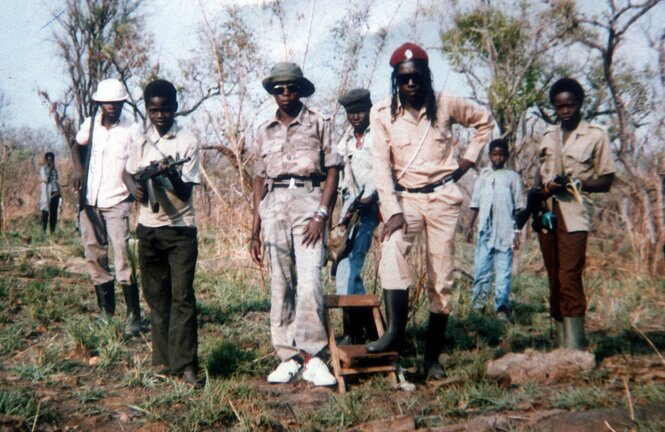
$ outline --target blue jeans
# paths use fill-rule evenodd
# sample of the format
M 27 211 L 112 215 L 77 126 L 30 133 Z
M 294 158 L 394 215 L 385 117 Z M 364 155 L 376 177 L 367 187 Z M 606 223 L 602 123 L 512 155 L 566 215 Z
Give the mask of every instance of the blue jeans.
M 502 251 L 489 247 L 488 243 L 489 237 L 489 233 L 480 232 L 478 236 L 474 259 L 474 280 L 472 290 L 472 305 L 474 309 L 481 309 L 487 303 L 489 291 L 491 287 L 493 271 L 496 276 L 495 307 L 497 312 L 503 310 L 508 311 L 513 253 L 512 248 L 506 251 Z
M 372 243 L 373 233 L 379 222 L 377 211 L 372 212 L 361 213 L 359 222 L 356 228 L 358 230 L 350 254 L 338 263 L 336 274 L 336 286 L 338 295 L 366 294 L 362 278 L 362 272 L 366 256 Z

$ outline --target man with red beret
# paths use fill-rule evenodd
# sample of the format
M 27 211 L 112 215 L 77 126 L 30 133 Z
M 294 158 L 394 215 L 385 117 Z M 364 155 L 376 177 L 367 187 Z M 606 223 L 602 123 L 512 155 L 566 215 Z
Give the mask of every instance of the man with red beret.
M 483 147 L 490 139 L 495 123 L 488 111 L 464 99 L 447 94 L 434 92 L 426 51 L 414 43 L 404 43 L 390 57 L 392 90 L 391 97 L 376 104 L 371 110 L 370 121 L 374 129 L 374 179 L 378 191 L 382 216 L 386 222 L 380 237 L 382 244 L 382 255 L 379 272 L 386 302 L 388 327 L 382 338 L 367 345 L 368 352 L 380 352 L 401 349 L 408 315 L 408 288 L 414 284 L 407 258 L 415 239 L 423 230 L 426 234 L 427 258 L 429 278 L 428 294 L 430 310 L 424 359 L 424 372 L 428 379 L 441 379 L 445 374 L 438 361 L 451 308 L 450 302 L 453 277 L 454 236 L 463 196 L 456 183 L 474 164 Z M 477 130 L 461 157 L 457 159 L 453 148 L 457 143 L 452 134 L 452 126 L 454 122 Z

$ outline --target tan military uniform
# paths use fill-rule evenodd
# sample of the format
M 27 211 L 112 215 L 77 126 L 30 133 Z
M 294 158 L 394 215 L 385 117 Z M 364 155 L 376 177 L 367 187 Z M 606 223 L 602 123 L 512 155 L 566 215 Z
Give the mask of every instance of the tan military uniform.
M 587 237 L 592 225 L 592 206 L 588 193 L 582 193 L 583 203 L 576 201 L 571 193 L 564 192 L 557 194 L 556 200 L 548 200 L 548 204 L 555 215 L 557 222 L 554 232 L 538 233 L 539 241 L 548 275 L 550 291 L 550 313 L 553 318 L 560 322 L 564 317 L 577 317 L 584 316 L 586 311 L 586 298 L 583 287 L 582 278 L 585 264 Z M 547 129 L 539 147 L 540 172 L 543 184 L 549 183 L 557 174 L 568 173 L 581 180 L 587 180 L 614 173 L 614 168 L 606 132 L 600 127 L 582 121 L 570 135 L 566 143 L 562 143 L 562 132 L 560 126 L 552 126 Z M 561 152 L 561 158 L 556 156 L 557 150 Z
M 320 187 L 306 187 L 278 188 L 271 189 L 261 202 L 259 208 L 267 262 L 270 267 L 271 289 L 271 334 L 273 346 L 283 362 L 303 351 L 314 356 L 328 344 L 323 317 L 323 294 L 320 275 L 324 254 L 323 241 L 306 248 L 302 244 L 303 232 L 319 205 L 322 191 Z M 268 185 L 271 179 L 287 176 L 310 177 L 322 177 L 328 168 L 342 165 L 342 158 L 333 148 L 330 120 L 303 105 L 303 109 L 295 120 L 286 127 L 276 116 L 260 125 L 256 133 L 256 175 L 266 177 Z
M 603 128 L 582 121 L 572 133 L 565 144 L 562 143 L 562 132 L 560 126 L 549 126 L 546 131 L 539 147 L 540 172 L 543 184 L 553 180 L 556 175 L 569 173 L 583 181 L 614 173 L 615 171 L 607 135 Z M 568 232 L 585 231 L 590 231 L 592 227 L 592 206 L 588 193 L 582 193 L 583 203 L 578 202 L 571 193 L 563 193 L 556 196 Z M 560 149 L 562 155 L 558 163 L 554 153 L 556 148 Z
M 386 221 L 395 214 L 402 213 L 408 226 L 406 236 L 400 231 L 395 232 L 383 244 L 379 271 L 384 289 L 406 289 L 414 283 L 406 258 L 416 236 L 425 230 L 427 238 L 427 260 L 431 285 L 428 294 L 431 312 L 450 314 L 450 295 L 453 279 L 454 236 L 463 196 L 458 186 L 453 183 L 442 185 L 430 193 L 395 192 L 395 182 L 406 188 L 418 188 L 440 181 L 459 167 L 453 151 L 457 142 L 452 135 L 452 124 L 458 123 L 466 127 L 476 128 L 476 132 L 462 158 L 475 162 L 483 147 L 488 142 L 494 127 L 494 123 L 488 111 L 461 98 L 441 93 L 437 97 L 437 120 L 431 127 L 424 107 L 419 111 L 418 118 L 414 118 L 399 105 L 395 118 L 391 119 L 390 98 L 380 102 L 372 108 L 370 121 L 374 132 L 374 175 L 379 197 L 382 216 Z

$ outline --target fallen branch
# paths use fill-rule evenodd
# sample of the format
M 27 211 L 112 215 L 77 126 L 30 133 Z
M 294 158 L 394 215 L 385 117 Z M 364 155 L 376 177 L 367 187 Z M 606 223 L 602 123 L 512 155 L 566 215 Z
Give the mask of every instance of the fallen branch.
M 625 376 L 622 376 L 622 379 L 626 393 L 627 400 L 630 417 L 632 423 L 635 424 L 635 413 L 633 404 L 632 399 L 628 385 L 628 382 Z M 635 431 L 634 427 L 635 426 L 631 427 L 631 432 Z
M 643 337 L 656 353 L 659 357 L 664 366 L 665 364 L 665 359 L 659 351 L 658 349 L 648 337 L 633 323 L 631 323 L 631 327 L 632 327 Z

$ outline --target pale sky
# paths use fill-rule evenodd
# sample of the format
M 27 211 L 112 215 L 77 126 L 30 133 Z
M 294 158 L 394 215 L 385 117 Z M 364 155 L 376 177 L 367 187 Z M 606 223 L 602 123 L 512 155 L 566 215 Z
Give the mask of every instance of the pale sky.
M 36 93 L 39 88 L 47 90 L 57 99 L 65 88 L 64 66 L 55 55 L 55 49 L 51 38 L 53 26 L 51 11 L 56 10 L 63 0 L 0 0 L 0 88 L 8 105 L 2 111 L 0 123 L 18 127 L 25 126 L 53 129 L 53 123 L 47 108 Z M 178 61 L 188 57 L 197 40 L 196 33 L 202 19 L 198 0 L 147 0 L 147 29 L 154 35 L 158 61 L 170 68 L 175 69 Z M 464 84 L 460 77 L 450 71 L 439 50 L 430 48 L 439 45 L 437 28 L 422 28 L 415 35 L 401 16 L 409 16 L 413 13 L 416 1 L 405 0 L 393 28 L 395 32 L 384 50 L 371 88 L 377 99 L 387 96 L 389 71 L 386 60 L 394 48 L 406 40 L 422 41 L 427 47 L 437 89 L 450 89 L 457 93 L 464 92 Z M 305 17 L 298 29 L 289 30 L 287 45 L 295 50 L 301 48 L 299 42 L 305 35 L 297 32 L 305 32 L 311 1 L 316 1 L 316 14 L 309 54 L 304 74 L 313 79 L 319 89 L 332 84 L 326 75 L 322 61 L 317 61 L 317 56 L 330 55 L 323 45 L 331 39 L 326 29 L 342 15 L 342 8 L 334 4 L 349 4 L 323 0 L 285 0 L 291 14 L 302 13 Z M 380 0 L 375 3 L 381 5 L 373 15 L 374 22 L 369 23 L 371 29 L 386 25 L 400 0 Z M 262 3 L 267 0 L 203 0 L 210 21 L 214 19 L 216 10 L 231 3 Z M 654 60 L 654 53 L 637 44 L 628 45 L 629 55 Z M 271 62 L 283 60 L 283 49 L 267 49 Z M 661 4 L 651 23 L 657 26 L 665 8 Z M 265 16 L 257 16 L 257 26 L 264 26 Z M 300 63 L 302 52 L 293 52 L 294 60 Z M 275 48 L 280 44 L 273 41 Z

